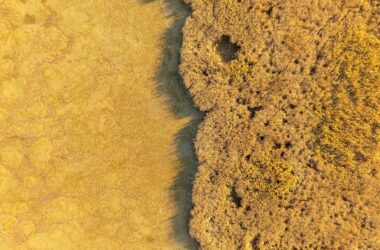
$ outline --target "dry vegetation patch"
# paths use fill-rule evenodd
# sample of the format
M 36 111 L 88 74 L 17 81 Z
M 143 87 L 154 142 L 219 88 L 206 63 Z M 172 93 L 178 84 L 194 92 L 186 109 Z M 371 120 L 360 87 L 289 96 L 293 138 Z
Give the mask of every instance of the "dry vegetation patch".
M 195 143 L 199 167 L 193 190 L 194 208 L 192 212 L 191 232 L 203 249 L 380 249 L 379 222 L 380 200 L 378 194 L 380 190 L 379 173 L 379 87 L 379 5 L 377 1 L 358 0 L 354 1 L 303 1 L 297 0 L 277 1 L 223 0 L 217 1 L 188 0 L 194 11 L 184 27 L 181 72 L 187 87 L 195 103 L 206 115 L 199 129 Z

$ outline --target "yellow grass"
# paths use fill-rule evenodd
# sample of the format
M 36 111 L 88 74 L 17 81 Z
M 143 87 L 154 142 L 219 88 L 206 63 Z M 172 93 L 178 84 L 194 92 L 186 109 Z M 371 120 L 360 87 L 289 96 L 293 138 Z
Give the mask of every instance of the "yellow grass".
M 338 170 L 357 171 L 364 167 L 364 171 L 371 171 L 370 165 L 376 165 L 376 158 L 379 153 L 379 135 L 377 132 L 377 127 L 380 121 L 379 106 L 380 88 L 380 73 L 379 69 L 380 65 L 380 41 L 374 34 L 367 32 L 367 27 L 363 24 L 349 30 L 338 38 L 333 51 L 334 57 L 335 73 L 336 77 L 331 96 L 333 103 L 327 110 L 323 117 L 318 135 L 320 144 L 317 148 L 317 152 L 325 163 L 330 164 L 330 168 L 334 169 L 338 166 Z
M 185 225 L 186 217 L 178 212 L 188 209 L 189 203 L 178 205 L 170 189 L 178 175 L 181 164 L 193 164 L 177 156 L 176 136 L 186 125 L 194 113 L 188 112 L 180 117 L 176 114 L 161 95 L 157 86 L 159 79 L 164 80 L 165 72 L 157 78 L 161 66 L 160 59 L 163 53 L 178 52 L 175 46 L 164 51 L 165 35 L 176 19 L 165 10 L 164 1 L 112 0 L 51 0 L 47 1 L 27 0 L 22 1 L 6 0 L 0 2 L 0 238 L 0 249 L 178 249 L 192 246 L 186 227 L 176 228 L 177 232 L 173 232 L 173 221 L 181 220 L 180 225 Z M 179 5 L 175 5 L 182 17 L 187 13 Z M 177 79 L 173 79 L 170 84 L 180 84 Z M 178 40 L 178 33 L 173 33 L 174 38 Z

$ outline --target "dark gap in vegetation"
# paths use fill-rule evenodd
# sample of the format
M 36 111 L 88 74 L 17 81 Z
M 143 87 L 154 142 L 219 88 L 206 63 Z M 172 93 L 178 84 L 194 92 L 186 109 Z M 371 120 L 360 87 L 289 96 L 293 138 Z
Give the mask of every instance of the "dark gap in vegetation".
M 214 172 L 210 175 L 210 180 L 212 183 L 216 183 L 215 182 L 217 179 L 219 175 L 219 172 L 215 170 L 216 171 L 212 171 Z
M 323 58 L 323 54 L 320 50 L 317 55 L 317 59 L 316 57 L 317 61 L 318 61 L 322 59 Z
M 248 76 L 244 75 L 241 77 L 243 78 L 243 82 L 246 83 L 247 81 L 247 77 Z
M 257 136 L 257 140 L 262 143 L 265 139 L 265 136 L 258 134 Z
M 245 160 L 248 161 L 252 160 L 251 159 L 251 154 L 249 154 L 245 156 Z
M 238 208 L 240 208 L 242 206 L 241 201 L 242 203 L 242 198 L 240 197 L 239 196 L 236 191 L 235 186 L 233 186 L 231 190 L 231 191 L 230 195 L 233 202 L 236 206 Z
M 290 148 L 293 146 L 291 142 L 287 141 L 285 144 L 285 148 L 289 149 Z
M 377 133 L 380 128 L 380 123 L 373 123 L 372 126 L 372 131 L 373 133 Z
M 260 234 L 258 234 L 252 239 L 251 243 L 252 247 L 252 249 L 260 249 L 260 238 L 261 238 Z
M 360 162 L 364 162 L 368 160 L 366 156 L 360 152 L 355 152 L 355 154 L 353 158 L 353 160 Z
M 252 210 L 251 206 L 247 205 L 245 209 L 245 213 L 248 212 Z
M 371 176 L 375 177 L 377 174 L 377 169 L 373 168 L 371 170 Z
M 268 10 L 267 9 L 266 13 L 268 16 L 272 16 L 273 6 L 270 6 Z
M 247 105 L 247 99 L 243 98 L 237 98 L 236 101 L 239 105 L 240 104 Z
M 282 145 L 280 144 L 282 143 L 275 142 L 273 148 L 276 149 L 280 149 Z
M 263 107 L 259 105 L 260 106 L 252 107 L 254 108 L 248 107 L 248 110 L 250 113 L 249 117 L 252 119 L 253 118 L 256 116 L 256 112 L 260 111 L 264 109 Z
M 227 63 L 237 58 L 237 54 L 241 48 L 240 46 L 236 44 L 231 42 L 231 40 L 230 36 L 226 35 L 223 35 L 218 43 L 218 45 L 217 50 L 222 58 L 223 61 Z
M 310 70 L 310 74 L 311 76 L 315 75 L 316 71 L 316 67 L 314 65 Z

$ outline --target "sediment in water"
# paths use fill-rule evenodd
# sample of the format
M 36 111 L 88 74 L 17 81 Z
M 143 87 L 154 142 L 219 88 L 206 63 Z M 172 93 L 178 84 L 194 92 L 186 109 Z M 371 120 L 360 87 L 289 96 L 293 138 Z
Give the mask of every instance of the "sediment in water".
M 177 70 L 180 41 L 179 25 L 186 16 L 187 10 L 179 1 L 111 0 L 98 1 L 88 0 L 20 1 L 9 0 L 0 2 L 0 138 L 0 249 L 189 249 L 194 246 L 187 232 L 187 212 L 191 203 L 187 200 L 190 187 L 189 181 L 183 176 L 190 176 L 193 163 L 191 143 L 191 129 L 187 129 L 190 120 L 196 116 L 186 101 Z M 163 85 L 175 92 L 177 99 L 164 97 L 164 91 L 158 90 L 158 85 Z M 181 111 L 181 115 L 176 114 L 169 104 Z

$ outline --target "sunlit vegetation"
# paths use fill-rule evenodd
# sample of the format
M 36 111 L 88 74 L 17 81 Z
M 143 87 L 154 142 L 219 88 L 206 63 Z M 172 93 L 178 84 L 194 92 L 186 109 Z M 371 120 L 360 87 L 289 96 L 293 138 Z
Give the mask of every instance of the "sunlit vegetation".
M 204 249 L 380 249 L 379 213 L 380 206 L 379 187 L 379 127 L 380 105 L 379 66 L 380 62 L 379 39 L 379 6 L 377 1 L 362 0 L 348 1 L 312 1 L 222 0 L 218 1 L 188 0 L 194 11 L 184 27 L 181 69 L 185 84 L 197 107 L 206 113 L 204 121 L 199 128 L 195 143 L 199 166 L 193 189 L 193 207 L 190 231 Z
M 322 122 L 317 130 L 318 144 L 317 151 L 323 159 L 333 169 L 343 171 L 356 171 L 360 168 L 366 167 L 368 171 L 375 162 L 379 160 L 380 97 L 380 41 L 374 34 L 367 32 L 366 27 L 362 25 L 349 30 L 338 37 L 333 48 L 333 63 L 334 71 L 331 73 L 336 76 L 331 86 L 331 103 L 323 113 Z

